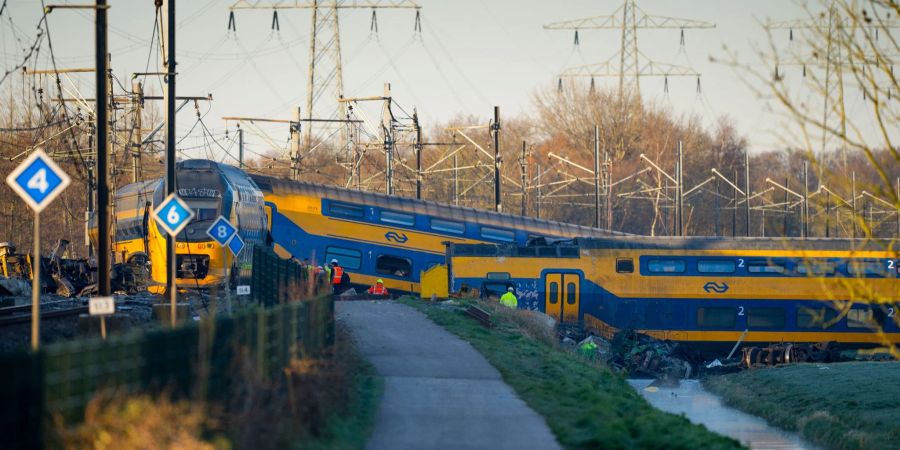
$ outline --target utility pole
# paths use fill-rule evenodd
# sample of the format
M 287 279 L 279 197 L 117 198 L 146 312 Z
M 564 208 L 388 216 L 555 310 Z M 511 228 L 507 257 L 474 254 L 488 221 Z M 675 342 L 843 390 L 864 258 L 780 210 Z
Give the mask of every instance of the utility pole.
M 684 195 L 683 182 L 683 145 L 682 141 L 678 141 L 678 156 L 677 187 L 676 186 L 677 196 L 676 201 L 678 205 L 677 211 L 678 213 L 678 236 L 683 237 L 684 235 L 684 204 L 683 199 Z
M 109 124 L 107 96 L 108 58 L 107 10 L 108 6 L 106 0 L 97 0 L 95 6 L 95 59 L 96 103 L 95 108 L 97 132 L 96 146 L 97 162 L 97 191 L 98 261 L 98 292 L 100 296 L 111 296 L 110 272 L 111 264 L 109 209 L 109 149 L 108 142 Z
M 459 198 L 458 193 L 459 195 L 458 172 L 458 161 L 457 156 L 455 153 L 453 156 L 453 185 L 454 205 L 459 205 Z
M 745 221 L 746 225 L 745 236 L 750 237 L 751 218 L 750 213 L 750 200 L 751 196 L 750 189 L 749 164 L 749 153 L 747 149 L 745 149 L 745 187 L 744 191 L 745 197 Z
M 536 181 L 537 185 L 536 184 L 537 189 L 536 196 L 536 218 L 541 219 L 541 199 L 542 195 L 541 174 L 542 174 L 540 162 L 537 162 L 536 165 L 537 177 Z
M 391 96 L 390 83 L 384 83 L 384 94 L 383 98 L 384 102 L 382 119 L 383 144 L 386 160 L 385 174 L 386 180 L 385 190 L 387 195 L 393 195 L 393 160 L 394 140 L 393 117 L 391 109 Z
M 619 30 L 621 34 L 620 48 L 617 54 L 602 62 L 567 69 L 560 75 L 560 79 L 570 77 L 618 77 L 619 98 L 623 100 L 630 94 L 640 98 L 639 77 L 660 76 L 667 78 L 671 76 L 697 76 L 699 81 L 700 74 L 689 67 L 680 66 L 652 61 L 639 51 L 637 29 L 681 29 L 681 43 L 684 44 L 684 29 L 693 28 L 714 28 L 716 24 L 697 20 L 648 15 L 637 6 L 635 0 L 625 0 L 623 4 L 610 15 L 579 19 L 548 24 L 542 28 L 553 30 L 574 30 L 577 37 L 578 30 L 593 29 L 604 29 Z
M 413 117 L 413 124 L 415 132 L 415 141 L 414 148 L 416 156 L 416 199 L 422 199 L 422 194 L 421 190 L 422 186 L 422 161 L 421 156 L 422 150 L 421 135 L 421 131 L 416 108 L 414 108 Z
M 142 172 L 141 149 L 142 135 L 141 131 L 142 123 L 143 87 L 141 81 L 133 80 L 132 84 L 132 88 L 134 96 L 132 105 L 133 111 L 131 152 L 132 158 L 132 174 L 133 172 L 132 182 L 136 182 L 142 179 Z
M 612 179 L 612 160 L 608 148 L 604 150 L 605 165 L 607 185 L 606 190 L 606 227 L 609 231 L 613 229 L 613 219 L 612 196 L 612 188 L 613 184 Z
M 501 129 L 499 111 L 499 106 L 494 106 L 494 118 L 490 128 L 493 136 L 494 154 L 494 185 L 495 211 L 502 212 L 501 187 L 501 182 L 500 169 L 501 163 L 500 148 L 501 142 L 500 135 Z
M 175 0 L 163 0 L 165 7 L 165 24 L 166 36 L 163 66 L 165 73 L 164 101 L 165 105 L 165 139 L 166 155 L 165 159 L 166 167 L 165 189 L 167 196 L 173 194 L 177 191 L 176 182 L 176 84 L 176 48 L 175 44 L 176 30 L 176 15 Z M 167 290 L 170 302 L 170 315 L 172 327 L 176 325 L 176 299 L 177 295 L 176 278 L 176 238 L 167 234 L 167 278 Z
M 527 202 L 526 204 L 527 196 L 527 168 L 526 141 L 522 140 L 522 148 L 520 164 L 520 169 L 521 175 L 520 179 L 521 183 L 521 216 L 526 216 L 527 208 Z
M 851 173 L 851 179 L 852 197 L 851 201 L 852 213 L 851 221 L 852 225 L 852 236 L 854 239 L 858 237 L 857 216 L 857 197 L 856 182 L 855 171 Z
M 738 189 L 736 185 L 732 183 L 733 191 L 732 219 L 732 238 L 736 237 L 736 231 L 737 211 Z M 738 174 L 737 170 L 734 170 L 734 183 L 738 183 Z
M 790 186 L 789 183 L 789 178 L 785 177 L 784 203 L 783 210 L 783 236 L 788 238 L 789 234 L 789 199 L 788 194 Z
M 290 137 L 291 153 L 290 157 L 291 161 L 291 180 L 299 180 L 301 155 L 300 153 L 301 111 L 299 107 L 293 112 L 292 121 L 290 125 Z M 310 122 L 308 126 L 312 123 Z
M 809 196 L 808 173 L 808 161 L 804 161 L 803 176 L 803 185 L 804 183 L 802 212 L 803 218 L 803 237 L 809 237 L 809 201 L 808 203 Z
M 595 212 L 594 227 L 599 229 L 600 225 L 601 212 L 600 205 L 600 161 L 599 157 L 600 141 L 599 126 L 595 124 L 594 131 L 594 188 Z
M 239 162 L 239 168 L 242 169 L 244 168 L 244 132 L 239 123 L 237 125 L 238 140 Z

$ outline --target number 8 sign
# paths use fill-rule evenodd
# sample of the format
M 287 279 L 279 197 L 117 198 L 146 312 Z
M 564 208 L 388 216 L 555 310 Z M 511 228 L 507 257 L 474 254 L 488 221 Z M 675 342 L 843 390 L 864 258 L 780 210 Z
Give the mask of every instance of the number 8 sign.
M 206 232 L 210 237 L 222 246 L 225 246 L 236 232 L 236 228 L 223 216 L 219 216 Z
M 195 214 L 182 199 L 172 192 L 154 211 L 153 215 L 159 225 L 171 236 L 177 236 L 188 224 L 193 218 Z

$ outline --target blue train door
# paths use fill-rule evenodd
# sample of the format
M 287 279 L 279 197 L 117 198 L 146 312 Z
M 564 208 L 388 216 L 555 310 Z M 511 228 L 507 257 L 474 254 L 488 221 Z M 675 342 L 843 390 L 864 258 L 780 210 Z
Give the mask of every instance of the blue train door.
M 580 286 L 580 275 L 569 273 L 547 273 L 544 275 L 545 313 L 560 322 L 576 322 L 579 320 Z

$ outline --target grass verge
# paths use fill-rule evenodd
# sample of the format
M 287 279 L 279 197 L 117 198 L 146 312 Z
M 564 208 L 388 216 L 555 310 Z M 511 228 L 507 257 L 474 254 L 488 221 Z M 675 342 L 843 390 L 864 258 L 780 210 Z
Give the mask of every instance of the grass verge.
M 854 362 L 835 364 L 803 364 L 754 370 L 710 378 L 704 381 L 705 386 L 731 406 L 762 417 L 772 424 L 785 429 L 797 431 L 809 441 L 825 447 L 839 449 L 900 449 L 900 369 L 900 362 Z
M 636 448 L 663 449 L 698 449 L 740 448 L 738 442 L 711 432 L 701 425 L 691 424 L 686 418 L 662 412 L 652 407 L 620 377 L 604 367 L 559 348 L 527 311 L 515 311 L 478 303 L 493 313 L 495 327 L 489 330 L 463 314 L 460 309 L 431 305 L 421 301 L 407 298 L 400 301 L 421 310 L 432 320 L 470 343 L 501 373 L 503 378 L 531 408 L 543 416 L 560 443 L 567 448 L 631 449 Z M 464 306 L 470 301 L 462 300 Z

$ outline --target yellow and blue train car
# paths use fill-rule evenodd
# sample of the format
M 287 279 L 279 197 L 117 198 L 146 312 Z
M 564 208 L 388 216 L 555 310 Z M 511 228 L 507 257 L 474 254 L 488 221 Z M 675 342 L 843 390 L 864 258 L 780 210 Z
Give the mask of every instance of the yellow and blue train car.
M 444 262 L 444 242 L 467 243 L 508 243 L 522 245 L 537 238 L 572 238 L 578 236 L 605 236 L 621 234 L 582 226 L 413 199 L 256 175 L 251 176 L 263 192 L 270 226 L 269 235 L 276 252 L 285 258 L 291 257 L 320 264 L 336 259 L 350 275 L 352 284 L 359 287 L 370 286 L 379 278 L 393 291 L 419 292 L 420 273 Z
M 810 343 L 833 341 L 853 348 L 900 343 L 900 253 L 885 242 L 826 239 L 744 239 L 615 237 L 597 239 L 577 239 L 566 245 L 540 246 L 453 245 L 447 246 L 448 288 L 452 293 L 471 287 L 488 294 L 503 292 L 509 286 L 515 287 L 520 307 L 541 311 L 563 322 L 577 323 L 608 338 L 619 330 L 632 330 L 661 339 L 682 342 L 700 350 L 726 351 L 740 340 L 749 346 L 781 342 Z
M 176 163 L 176 179 L 177 193 L 195 213 L 195 217 L 176 238 L 176 284 L 183 288 L 205 288 L 224 281 L 224 267 L 232 268 L 231 277 L 248 276 L 252 259 L 251 251 L 242 251 L 236 261 L 205 233 L 219 215 L 226 217 L 236 226 L 238 233 L 248 246 L 265 245 L 266 222 L 262 193 L 245 172 L 231 166 L 208 160 L 186 160 Z M 115 230 L 113 248 L 115 259 L 122 262 L 149 261 L 152 281 L 164 285 L 167 279 L 166 262 L 166 235 L 151 216 L 154 209 L 165 197 L 163 178 L 157 179 L 130 184 L 117 189 L 115 196 L 115 213 L 112 220 Z M 90 218 L 91 236 L 96 246 L 97 233 L 95 221 Z

